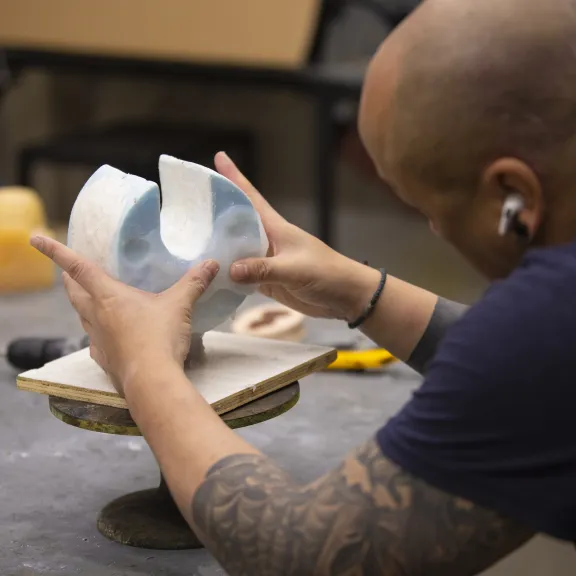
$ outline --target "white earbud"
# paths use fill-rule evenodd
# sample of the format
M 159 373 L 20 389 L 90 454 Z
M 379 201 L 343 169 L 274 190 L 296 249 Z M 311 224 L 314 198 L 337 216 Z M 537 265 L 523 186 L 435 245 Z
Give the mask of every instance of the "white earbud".
M 505 199 L 498 228 L 498 232 L 500 236 L 505 236 L 512 231 L 518 233 L 520 227 L 518 225 L 518 216 L 525 206 L 523 199 L 519 194 L 512 194 Z M 521 226 L 523 230 L 525 227 Z

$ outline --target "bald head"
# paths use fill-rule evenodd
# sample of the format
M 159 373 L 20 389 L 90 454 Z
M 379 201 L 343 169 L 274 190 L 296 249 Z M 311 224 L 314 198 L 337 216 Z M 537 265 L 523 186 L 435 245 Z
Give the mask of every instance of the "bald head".
M 438 232 L 459 249 L 475 266 L 492 278 L 508 274 L 530 245 L 547 245 L 571 241 L 576 233 L 576 0 L 427 0 L 386 40 L 372 62 L 366 80 L 360 115 L 360 129 L 364 142 L 380 173 L 403 199 L 425 214 Z M 511 194 L 521 196 L 524 206 L 519 215 L 522 240 L 513 232 L 502 237 L 497 231 L 505 200 Z
M 483 167 L 499 157 L 512 156 L 527 161 L 541 177 L 559 175 L 568 168 L 563 160 L 568 157 L 573 166 L 573 141 L 576 130 L 576 0 L 427 0 L 383 45 L 373 61 L 367 79 L 362 108 L 361 128 L 374 159 L 385 174 L 391 168 L 407 171 L 443 188 L 471 185 L 480 178 Z

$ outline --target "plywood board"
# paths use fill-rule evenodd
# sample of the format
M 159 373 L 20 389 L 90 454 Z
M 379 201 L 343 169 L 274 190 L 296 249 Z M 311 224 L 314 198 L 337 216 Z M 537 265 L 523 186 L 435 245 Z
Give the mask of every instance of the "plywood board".
M 194 386 L 219 414 L 225 413 L 326 367 L 336 359 L 336 351 L 326 347 L 248 337 L 214 331 L 206 334 L 204 338 L 207 360 L 203 365 L 187 370 L 187 376 Z M 28 371 L 17 376 L 18 389 L 60 397 L 127 409 L 126 401 L 118 395 L 108 377 L 90 357 L 89 350 L 85 349 L 49 363 L 39 369 Z
M 2 0 L 0 14 L 0 45 L 8 47 L 139 58 L 289 68 L 299 68 L 305 64 L 315 35 L 321 4 L 321 0 L 293 0 L 282 2 L 266 0 L 119 0 Z

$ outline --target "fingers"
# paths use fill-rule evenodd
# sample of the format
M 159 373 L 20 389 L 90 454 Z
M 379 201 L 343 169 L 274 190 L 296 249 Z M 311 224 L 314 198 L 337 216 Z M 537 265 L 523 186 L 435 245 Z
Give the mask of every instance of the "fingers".
M 95 265 L 86 259 L 80 256 L 59 242 L 53 239 L 41 236 L 33 236 L 30 241 L 31 245 L 52 260 L 86 291 L 93 296 L 103 296 L 111 292 L 111 287 L 112 279 L 103 271 Z
M 63 283 L 71 303 L 79 316 L 81 324 L 85 332 L 90 339 L 92 332 L 92 324 L 89 318 L 92 318 L 94 301 L 91 296 L 76 282 L 65 272 L 63 274 Z
M 219 272 L 219 264 L 213 260 L 209 260 L 191 269 L 182 277 L 180 281 L 166 291 L 165 294 L 175 295 L 178 299 L 182 298 L 187 304 L 193 304 L 206 290 Z
M 215 162 L 216 170 L 223 176 L 227 178 L 239 187 L 250 199 L 254 207 L 263 219 L 267 220 L 269 225 L 270 218 L 271 220 L 285 221 L 263 197 L 251 183 L 242 173 L 235 164 L 225 152 L 219 152 L 215 157 Z
M 273 257 L 271 258 L 255 258 L 239 261 L 232 264 L 230 271 L 230 276 L 233 281 L 244 284 L 253 284 L 281 282 L 286 280 L 277 259 Z
M 65 272 L 63 274 L 63 283 L 71 304 L 78 313 L 80 317 L 88 321 L 92 314 L 92 309 L 93 303 L 92 298 L 86 290 L 70 277 L 69 273 Z

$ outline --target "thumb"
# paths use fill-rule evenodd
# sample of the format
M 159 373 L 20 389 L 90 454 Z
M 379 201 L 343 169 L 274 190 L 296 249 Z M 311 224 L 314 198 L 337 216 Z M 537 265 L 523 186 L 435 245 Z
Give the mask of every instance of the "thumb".
M 208 260 L 192 268 L 175 284 L 165 292 L 170 294 L 178 299 L 182 299 L 189 305 L 193 305 L 206 290 L 219 272 L 219 264 L 213 260 Z
M 275 283 L 279 283 L 285 280 L 286 271 L 284 266 L 281 265 L 276 257 L 270 257 L 268 258 L 252 258 L 239 261 L 232 264 L 230 271 L 230 276 L 233 281 L 244 284 Z

